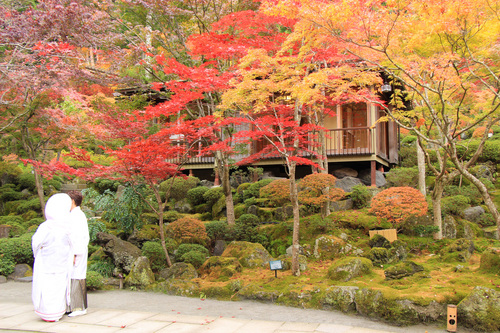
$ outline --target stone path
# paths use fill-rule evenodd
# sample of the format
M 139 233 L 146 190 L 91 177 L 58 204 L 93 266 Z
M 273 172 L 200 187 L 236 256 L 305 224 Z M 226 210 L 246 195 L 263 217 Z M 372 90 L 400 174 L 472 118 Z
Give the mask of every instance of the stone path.
M 138 332 L 142 333 L 153 332 L 163 333 L 174 332 L 267 333 L 306 332 L 365 333 L 439 333 L 446 332 L 445 322 L 442 327 L 421 325 L 408 327 L 395 327 L 362 317 L 346 315 L 336 311 L 301 309 L 249 301 L 232 302 L 174 296 L 158 293 L 124 290 L 101 291 L 89 293 L 89 309 L 87 315 L 71 318 L 64 316 L 58 323 L 45 323 L 34 313 L 31 301 L 31 283 L 9 281 L 0 285 L 0 332 L 36 332 L 77 333 L 81 332 L 104 333 L 122 332 L 127 333 Z M 472 332 L 460 329 L 460 333 Z

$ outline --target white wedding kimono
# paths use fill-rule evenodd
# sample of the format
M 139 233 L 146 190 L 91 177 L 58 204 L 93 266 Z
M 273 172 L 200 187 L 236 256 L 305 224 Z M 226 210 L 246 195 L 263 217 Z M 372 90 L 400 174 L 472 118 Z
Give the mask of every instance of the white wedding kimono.
M 73 252 L 75 257 L 71 275 L 71 302 L 68 310 L 69 312 L 85 310 L 87 306 L 86 274 L 87 266 L 89 235 L 87 219 L 85 215 L 79 206 L 77 206 L 71 211 L 70 220 L 72 231 L 71 238 L 73 246 Z
M 57 321 L 66 313 L 66 307 L 69 302 L 69 291 L 71 267 L 73 263 L 73 254 L 70 236 L 70 230 L 69 219 L 72 200 L 67 194 L 60 193 L 52 196 L 47 202 L 45 209 L 46 221 L 41 224 L 32 238 L 32 248 L 35 259 L 33 272 L 32 299 L 36 313 L 45 321 Z

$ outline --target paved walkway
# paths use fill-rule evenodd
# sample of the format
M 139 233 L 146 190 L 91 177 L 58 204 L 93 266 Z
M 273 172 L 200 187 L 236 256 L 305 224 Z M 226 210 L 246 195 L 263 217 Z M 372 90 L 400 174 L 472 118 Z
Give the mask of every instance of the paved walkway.
M 336 311 L 301 309 L 249 301 L 230 302 L 173 296 L 158 293 L 124 290 L 101 291 L 88 293 L 89 309 L 87 315 L 71 318 L 64 316 L 58 323 L 45 323 L 34 313 L 31 301 L 31 282 L 9 282 L 0 284 L 0 332 L 36 332 L 77 333 L 81 332 L 102 333 L 122 332 L 127 333 L 138 332 L 142 333 L 153 332 L 163 333 L 174 332 L 262 333 L 307 332 L 368 333 L 442 333 L 447 331 L 444 322 L 442 327 L 428 326 L 395 327 L 357 316 L 349 316 Z M 458 332 L 465 333 L 470 331 L 460 329 Z

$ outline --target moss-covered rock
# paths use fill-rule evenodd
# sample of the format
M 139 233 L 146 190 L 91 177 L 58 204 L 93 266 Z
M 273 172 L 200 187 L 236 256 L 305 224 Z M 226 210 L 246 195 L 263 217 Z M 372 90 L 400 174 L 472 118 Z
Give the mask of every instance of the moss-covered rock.
M 366 274 L 370 273 L 373 266 L 371 260 L 365 258 L 355 257 L 348 257 L 341 260 L 337 261 L 328 269 L 327 276 L 330 280 L 342 281 L 346 282 L 356 277 Z
M 190 296 L 198 296 L 200 292 L 200 287 L 198 283 L 191 281 L 171 279 L 166 281 L 165 281 L 148 286 L 146 290 L 163 292 L 170 295 L 185 296 L 189 297 Z
M 253 243 L 241 241 L 232 241 L 223 252 L 222 257 L 236 257 L 239 261 L 242 266 L 250 268 L 255 267 L 265 267 L 269 261 L 273 259 L 269 253 L 261 244 L 257 243 Z
M 200 297 L 205 296 L 203 297 L 214 298 L 220 300 L 229 300 L 234 293 L 229 287 L 229 285 L 220 286 L 216 285 L 217 286 L 212 286 L 202 287 L 200 290 Z
M 350 286 L 334 286 L 336 287 L 331 287 L 326 290 L 325 295 L 322 301 L 323 305 L 331 306 L 335 310 L 339 310 L 345 313 L 352 313 L 356 312 L 356 306 L 355 297 L 356 293 L 359 289 L 358 287 Z
M 333 236 L 322 236 L 317 238 L 315 242 L 314 251 L 314 257 L 322 259 L 333 259 L 337 257 L 342 253 L 343 253 L 343 249 L 346 244 L 346 242 L 340 238 Z
M 125 279 L 125 285 L 130 286 L 137 286 L 143 288 L 155 282 L 154 274 L 151 269 L 149 264 L 149 260 L 145 256 L 141 256 L 133 263 L 132 268 L 129 273 Z
M 233 276 L 236 272 L 240 272 L 242 267 L 238 259 L 234 257 L 224 257 L 214 256 L 205 261 L 205 263 L 201 266 L 199 270 L 202 275 L 207 275 L 211 278 L 229 277 Z
M 392 257 L 390 252 L 391 251 L 386 248 L 382 247 L 373 247 L 370 251 L 368 255 L 368 257 L 373 263 L 374 264 L 378 264 L 378 265 L 382 264 L 386 264 L 392 261 L 391 258 Z
M 456 240 L 449 245 L 442 249 L 439 253 L 443 261 L 448 262 L 452 262 L 456 261 L 465 262 L 469 259 L 474 251 L 474 245 L 473 241 L 463 238 L 461 238 Z
M 375 234 L 369 241 L 369 246 L 372 248 L 384 248 L 388 249 L 391 247 L 391 243 L 383 236 L 379 234 Z
M 186 280 L 190 280 L 198 277 L 198 273 L 192 264 L 187 263 L 183 262 L 177 262 L 179 263 L 174 263 L 171 267 L 160 270 L 159 276 L 167 280 L 171 279 Z
M 384 271 L 385 276 L 386 280 L 399 279 L 409 276 L 411 276 L 418 272 L 420 272 L 424 270 L 423 266 L 421 266 L 411 261 L 404 261 L 393 266 Z
M 238 294 L 241 298 L 246 299 L 273 302 L 277 300 L 281 293 L 280 291 L 276 290 L 267 290 L 263 288 L 264 287 L 252 283 L 245 286 L 239 290 Z
M 459 323 L 465 327 L 472 328 L 475 330 L 483 332 L 494 332 L 500 330 L 500 292 L 484 287 L 475 287 L 471 293 L 458 304 L 457 315 Z

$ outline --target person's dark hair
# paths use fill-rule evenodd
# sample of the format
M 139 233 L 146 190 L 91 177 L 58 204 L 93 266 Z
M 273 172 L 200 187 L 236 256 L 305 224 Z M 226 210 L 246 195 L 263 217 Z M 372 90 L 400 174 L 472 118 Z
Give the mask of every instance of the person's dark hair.
M 75 202 L 76 206 L 80 206 L 82 202 L 83 198 L 81 192 L 77 191 L 69 191 L 67 194 L 69 195 L 71 199 Z

